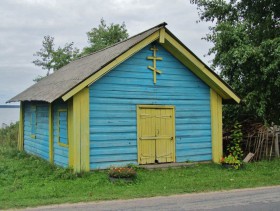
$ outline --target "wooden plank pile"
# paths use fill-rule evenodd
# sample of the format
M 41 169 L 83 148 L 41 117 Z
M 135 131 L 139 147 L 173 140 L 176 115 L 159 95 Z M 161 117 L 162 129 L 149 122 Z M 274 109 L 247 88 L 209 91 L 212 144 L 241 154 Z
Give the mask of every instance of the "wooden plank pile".
M 270 160 L 275 157 L 279 158 L 279 142 L 280 130 L 280 126 L 275 125 L 271 127 L 268 127 L 261 124 L 254 124 L 252 125 L 251 125 L 250 129 L 246 131 L 247 136 L 248 137 L 244 139 L 244 154 L 253 153 L 254 155 L 252 159 L 253 160 L 255 161 L 265 159 Z

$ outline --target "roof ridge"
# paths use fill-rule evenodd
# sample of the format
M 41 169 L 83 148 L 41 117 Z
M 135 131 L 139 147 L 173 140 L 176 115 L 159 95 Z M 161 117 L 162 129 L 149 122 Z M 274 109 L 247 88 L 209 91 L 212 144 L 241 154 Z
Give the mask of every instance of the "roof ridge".
M 90 56 L 94 54 L 96 54 L 107 49 L 115 46 L 119 44 L 127 41 L 133 38 L 141 35 L 145 33 L 146 32 L 158 27 L 159 28 L 164 27 L 168 24 L 165 22 L 163 22 L 151 28 L 137 34 L 130 37 L 126 39 L 113 44 L 97 51 L 89 54 L 87 55 L 85 55 L 70 62 L 71 63 L 83 58 Z

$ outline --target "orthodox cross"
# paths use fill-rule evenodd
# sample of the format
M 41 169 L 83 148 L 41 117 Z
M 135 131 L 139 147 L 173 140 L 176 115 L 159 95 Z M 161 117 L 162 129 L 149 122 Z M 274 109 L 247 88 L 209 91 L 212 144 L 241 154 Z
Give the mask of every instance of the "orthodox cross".
M 163 73 L 160 70 L 156 69 L 156 61 L 159 60 L 161 61 L 162 59 L 162 57 L 156 57 L 156 51 L 158 51 L 158 50 L 155 45 L 151 48 L 149 49 L 153 51 L 153 56 L 148 56 L 147 59 L 152 60 L 153 60 L 153 68 L 152 66 L 148 66 L 148 70 L 149 69 L 153 71 L 154 80 L 154 84 L 156 84 L 156 76 L 157 72 L 159 74 Z

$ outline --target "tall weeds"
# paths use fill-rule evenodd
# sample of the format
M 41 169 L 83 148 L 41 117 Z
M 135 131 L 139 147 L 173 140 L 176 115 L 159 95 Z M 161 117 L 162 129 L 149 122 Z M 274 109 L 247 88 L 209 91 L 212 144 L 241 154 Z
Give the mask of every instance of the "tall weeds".
M 16 148 L 17 144 L 18 136 L 19 123 L 17 121 L 16 123 L 12 123 L 8 126 L 4 128 L 0 128 L 0 147 L 9 147 Z

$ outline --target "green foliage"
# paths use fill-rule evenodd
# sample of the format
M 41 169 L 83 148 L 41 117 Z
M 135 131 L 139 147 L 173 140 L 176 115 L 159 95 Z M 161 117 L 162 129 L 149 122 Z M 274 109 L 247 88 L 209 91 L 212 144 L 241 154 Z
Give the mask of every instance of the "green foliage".
M 232 165 L 235 169 L 239 169 L 241 166 L 243 157 L 243 153 L 242 149 L 240 145 L 242 141 L 243 137 L 242 131 L 241 128 L 242 126 L 237 121 L 234 125 L 233 129 L 231 131 L 231 139 L 227 146 L 227 151 L 228 155 L 227 156 L 222 158 L 221 161 L 222 164 L 227 164 Z
M 16 123 L 12 123 L 8 126 L 4 128 L 0 128 L 0 146 L 4 146 L 7 147 L 7 146 L 11 147 L 15 147 L 17 146 L 18 134 L 19 124 L 17 121 Z
M 249 116 L 269 123 L 273 122 L 279 125 L 280 121 L 280 112 L 279 108 L 280 100 L 280 95 L 277 93 L 280 88 L 280 31 L 279 27 L 280 13 L 280 1 L 276 0 L 264 0 L 260 1 L 244 0 L 233 0 L 227 1 L 223 0 L 219 1 L 213 0 L 191 0 L 192 3 L 196 3 L 199 10 L 200 20 L 211 22 L 215 25 L 209 28 L 211 32 L 206 35 L 206 40 L 213 43 L 214 47 L 209 50 L 209 54 L 215 54 L 213 62 L 213 67 L 221 70 L 221 76 L 227 83 L 233 87 L 242 98 L 242 102 L 241 106 L 228 106 L 225 110 L 226 124 L 230 118 L 234 118 L 241 120 Z
M 221 159 L 221 163 L 224 164 L 230 165 L 231 166 L 235 169 L 239 169 L 241 166 L 242 162 L 234 156 L 231 154 Z
M 126 26 L 124 22 L 120 25 L 121 24 L 115 24 L 111 23 L 110 25 L 106 25 L 106 21 L 102 18 L 98 27 L 96 28 L 92 28 L 91 31 L 87 32 L 88 40 L 90 46 L 84 48 L 82 54 L 82 55 L 86 55 L 95 52 L 104 48 L 112 45 L 128 38 L 128 34 L 126 28 Z
M 49 75 L 51 71 L 55 71 L 69 63 L 71 61 L 78 57 L 79 53 L 79 49 L 73 47 L 74 43 L 73 42 L 64 44 L 64 47 L 60 47 L 60 46 L 56 49 L 55 50 L 54 38 L 48 35 L 44 37 L 44 39 L 42 43 L 42 48 L 33 55 L 37 57 L 40 57 L 32 62 L 37 66 L 39 66 L 43 68 L 41 69 L 47 70 L 46 76 L 48 76 Z M 43 78 L 45 78 L 43 76 L 39 76 L 33 80 L 37 82 Z
M 227 147 L 227 152 L 238 160 L 242 160 L 243 158 L 243 153 L 242 149 L 240 145 L 243 139 L 243 136 L 241 128 L 241 124 L 235 122 L 233 130 L 231 132 L 231 136 L 232 140 L 229 143 Z

